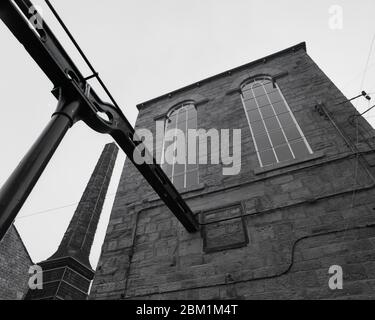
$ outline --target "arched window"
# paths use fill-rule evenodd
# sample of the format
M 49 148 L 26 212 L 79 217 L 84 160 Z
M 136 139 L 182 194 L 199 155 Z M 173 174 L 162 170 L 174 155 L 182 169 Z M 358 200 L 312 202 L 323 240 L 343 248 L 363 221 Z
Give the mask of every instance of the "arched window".
M 193 102 L 188 102 L 180 105 L 171 112 L 167 117 L 165 128 L 165 132 L 171 130 L 172 134 L 179 128 L 184 134 L 185 138 L 185 163 L 176 163 L 176 155 L 174 155 L 173 163 L 167 163 L 167 161 L 162 162 L 162 168 L 177 189 L 187 188 L 192 186 L 198 184 L 198 163 L 193 164 L 189 164 L 188 161 L 187 147 L 188 129 L 197 129 L 197 112 Z M 177 151 L 176 139 L 172 141 L 166 141 L 170 139 L 165 139 L 163 143 L 163 158 L 164 160 L 165 151 L 173 145 L 173 149 Z
M 313 153 L 304 135 L 279 88 L 277 84 L 269 79 L 265 78 L 258 78 L 243 85 L 241 93 L 243 104 L 260 164 L 263 167 L 289 160 L 302 158 Z

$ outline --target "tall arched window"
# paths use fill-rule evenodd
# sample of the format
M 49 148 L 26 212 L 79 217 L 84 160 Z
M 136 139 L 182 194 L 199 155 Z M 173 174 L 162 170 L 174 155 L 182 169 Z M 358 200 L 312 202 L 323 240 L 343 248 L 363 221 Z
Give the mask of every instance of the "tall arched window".
M 175 130 L 179 129 L 185 134 L 185 164 L 175 163 L 175 157 L 173 163 L 167 163 L 165 160 L 162 164 L 162 168 L 177 189 L 187 188 L 192 186 L 198 184 L 198 163 L 194 164 L 189 164 L 188 162 L 187 145 L 188 129 L 197 129 L 197 112 L 193 102 L 188 102 L 180 105 L 171 112 L 167 117 L 165 128 L 165 133 L 169 130 Z M 172 141 L 168 141 L 165 139 L 163 143 L 163 160 L 166 149 L 174 143 L 173 149 L 177 149 L 176 140 Z
M 242 87 L 242 93 L 241 93 L 243 104 L 261 167 L 267 166 L 289 160 L 302 158 L 313 153 L 304 135 L 279 88 L 276 83 L 266 78 L 259 78 L 247 83 Z

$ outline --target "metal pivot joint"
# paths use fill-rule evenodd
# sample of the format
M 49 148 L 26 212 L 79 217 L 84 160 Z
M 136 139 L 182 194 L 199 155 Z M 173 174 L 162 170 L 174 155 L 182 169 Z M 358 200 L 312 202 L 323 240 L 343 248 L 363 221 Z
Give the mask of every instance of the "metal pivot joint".
M 102 81 L 85 56 L 83 56 L 93 72 L 93 76 L 85 77 L 79 70 L 49 27 L 43 20 L 41 24 L 42 28 L 33 28 L 29 26 L 30 12 L 35 13 L 35 8 L 30 0 L 0 0 L 0 18 L 39 66 L 54 85 L 53 93 L 59 102 L 56 111 L 53 115 L 51 121 L 0 191 L 0 240 L 12 222 L 45 168 L 68 129 L 78 120 L 82 120 L 95 131 L 111 135 L 133 163 L 148 183 L 160 197 L 171 211 L 189 232 L 198 231 L 199 226 L 191 210 L 169 179 L 153 158 L 152 164 L 137 164 L 134 160 L 134 154 L 138 152 L 137 147 L 139 143 L 134 137 L 134 129 L 128 121 Z M 113 104 L 104 103 L 86 81 L 95 76 L 110 98 Z M 82 55 L 82 52 L 64 24 L 63 26 L 68 35 Z M 57 13 L 53 10 L 54 15 L 61 21 Z M 107 119 L 101 116 L 105 114 Z

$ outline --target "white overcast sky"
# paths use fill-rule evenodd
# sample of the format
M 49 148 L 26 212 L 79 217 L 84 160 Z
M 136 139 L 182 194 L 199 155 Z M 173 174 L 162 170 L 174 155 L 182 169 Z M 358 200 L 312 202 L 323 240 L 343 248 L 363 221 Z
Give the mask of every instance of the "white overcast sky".
M 270 0 L 266 1 L 238 0 L 110 0 L 103 1 L 83 0 L 53 0 L 52 2 L 108 86 L 130 122 L 134 125 L 137 114 L 136 104 L 207 77 L 262 57 L 303 41 L 307 41 L 307 50 L 310 55 L 344 93 L 348 98 L 359 93 L 372 38 L 375 32 L 375 0 L 317 0 L 313 1 L 289 0 Z M 17 218 L 16 225 L 34 261 L 38 262 L 47 258 L 56 250 L 105 143 L 110 142 L 111 138 L 96 133 L 80 122 L 69 132 Z M 47 123 L 57 102 L 50 92 L 52 85 L 36 64 L 0 21 L 0 90 L 1 94 L 0 155 L 0 185 L 4 182 Z M 98 260 L 114 196 L 125 157 L 120 152 L 90 259 L 95 268 Z M 44 16 L 85 74 L 90 74 L 53 18 L 43 0 L 35 0 L 33 4 L 40 5 L 44 10 Z M 342 31 L 329 29 L 329 8 L 333 5 L 341 5 L 344 11 Z M 363 88 L 375 93 L 375 52 L 372 52 Z M 358 101 L 355 106 L 361 111 L 369 107 L 365 101 Z M 375 109 L 366 116 L 371 123 L 375 124 Z

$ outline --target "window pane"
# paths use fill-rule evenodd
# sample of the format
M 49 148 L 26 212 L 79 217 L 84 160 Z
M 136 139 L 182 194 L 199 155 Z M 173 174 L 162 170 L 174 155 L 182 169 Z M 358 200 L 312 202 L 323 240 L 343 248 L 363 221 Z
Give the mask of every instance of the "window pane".
M 280 101 L 276 103 L 273 103 L 273 106 L 275 110 L 276 114 L 280 114 L 283 113 L 288 112 L 288 110 L 284 102 L 285 101 Z
M 166 123 L 167 129 L 167 134 L 164 141 L 164 151 L 171 148 L 171 144 L 175 144 L 176 139 L 173 141 L 165 141 L 169 138 L 174 136 L 176 128 L 185 133 L 185 140 L 186 138 L 186 132 L 187 128 L 196 129 L 197 125 L 197 112 L 193 104 L 187 103 L 182 105 L 172 113 Z M 184 157 L 183 159 L 179 159 L 182 163 L 174 163 L 169 164 L 165 163 L 162 166 L 163 169 L 173 182 L 176 188 L 183 188 L 185 183 L 186 176 L 187 148 L 186 141 L 177 140 L 183 142 L 178 147 L 176 144 L 175 152 L 174 156 L 176 161 L 177 151 L 181 152 L 181 148 L 185 148 Z M 198 164 L 193 164 L 188 168 L 192 170 L 198 168 Z
M 197 112 L 194 106 L 192 105 L 187 108 L 187 112 L 188 120 L 193 119 L 195 119 L 196 121 L 197 117 Z
M 288 140 L 289 141 L 290 141 L 302 138 L 296 126 L 291 126 L 293 127 L 287 127 L 283 128 L 286 136 Z
M 184 188 L 184 174 L 178 176 L 174 176 L 173 182 L 174 186 L 178 189 Z
M 198 170 L 194 170 L 196 171 L 189 172 L 187 173 L 186 178 L 186 187 L 189 187 L 198 184 Z
M 261 136 L 256 136 L 255 138 L 258 149 L 258 151 L 266 150 L 267 149 L 271 148 L 271 144 L 268 136 L 266 135 L 259 135 Z
M 197 158 L 196 164 L 187 164 L 186 170 L 189 171 L 198 170 L 198 160 Z
M 280 130 L 280 126 L 276 118 L 277 117 L 271 117 L 273 118 L 268 118 L 264 120 L 267 130 L 270 131 Z
M 196 129 L 197 127 L 197 119 L 195 118 L 191 118 L 193 119 L 189 119 L 187 123 L 187 128 L 190 129 Z
M 248 112 L 250 122 L 260 121 L 261 120 L 261 116 L 259 110 L 260 109 L 254 109 L 256 110 L 252 110 Z
M 167 133 L 166 138 L 169 141 L 165 140 L 164 141 L 164 158 L 163 160 L 166 164 L 168 159 L 168 164 L 173 165 L 174 160 L 173 162 L 174 157 L 173 154 L 173 150 L 175 150 L 175 139 L 171 139 L 173 138 L 173 134 L 175 130 L 176 129 L 170 129 Z M 168 154 L 166 154 L 166 152 L 168 149 Z
M 242 91 L 242 93 L 244 100 L 253 99 L 254 97 L 251 89 L 249 88 L 248 87 L 247 91 Z
M 178 175 L 179 174 L 184 173 L 185 169 L 185 164 L 183 164 L 175 163 L 174 166 L 174 176 Z
M 272 103 L 276 103 L 277 102 L 282 101 L 282 98 L 279 92 L 278 91 L 274 91 L 274 92 L 269 93 L 269 98 Z
M 253 141 L 257 148 L 258 154 L 263 166 L 292 159 L 296 157 L 302 157 L 309 154 L 308 144 L 302 139 L 303 135 L 286 102 L 277 84 L 266 78 L 258 78 L 243 88 L 243 97 L 248 99 L 244 101 L 245 107 L 253 135 L 254 141 Z
M 306 156 L 310 154 L 304 141 L 302 140 L 298 141 L 297 141 L 290 144 L 296 159 L 305 157 Z
M 262 121 L 257 121 L 259 122 L 255 122 L 251 123 L 252 130 L 254 135 L 257 136 L 255 135 L 265 134 L 265 129 L 264 125 Z
M 198 164 L 199 160 L 199 138 L 194 138 L 196 139 L 191 138 L 186 145 L 187 154 L 186 155 L 187 163 L 188 165 L 187 170 L 189 170 L 193 168 Z M 194 146 L 194 139 L 195 141 L 195 149 Z M 189 167 L 191 165 L 194 167 Z M 194 162 L 194 158 L 195 160 L 195 165 Z M 191 164 L 188 163 L 190 162 Z M 195 151 L 195 155 L 194 153 Z
M 266 93 L 270 93 L 274 91 L 277 91 L 277 87 L 275 86 L 274 88 L 272 81 L 268 81 L 264 83 L 265 90 L 268 92 Z
M 256 98 L 257 97 L 262 96 L 266 94 L 266 93 L 262 85 L 255 85 L 252 87 L 253 91 L 253 92 Z
M 171 179 L 172 171 L 172 165 L 165 162 L 162 166 L 162 168 L 166 175 Z
M 185 137 L 184 135 L 185 140 L 180 139 L 176 139 L 176 151 L 175 156 L 177 156 L 177 151 L 181 153 L 184 152 L 186 158 L 186 115 L 186 114 L 185 110 L 181 110 L 178 115 L 178 119 L 177 128 L 181 130 L 185 135 Z M 176 167 L 175 170 L 176 172 Z
M 261 111 L 263 118 L 267 118 L 275 116 L 274 112 L 271 106 L 266 106 L 262 108 L 261 107 Z
M 273 164 L 277 162 L 276 158 L 275 157 L 274 153 L 272 149 L 270 149 L 268 150 L 259 152 L 259 155 L 261 159 L 263 167 L 264 166 L 265 166 Z
M 293 159 L 293 157 L 288 145 L 282 145 L 284 146 L 279 146 L 275 148 L 275 151 L 279 160 L 280 161 L 284 161 Z
M 180 140 L 176 140 L 175 149 L 175 162 L 176 162 L 174 166 L 174 175 L 181 173 L 183 173 L 185 169 L 186 155 L 187 157 L 186 150 L 186 141 L 185 143 Z M 184 132 L 185 132 L 185 130 L 186 122 L 179 122 L 178 124 L 178 128 Z M 184 159 L 179 159 L 177 157 L 179 154 L 184 153 L 185 156 Z M 183 163 L 177 163 L 178 160 L 181 162 L 180 160 L 184 160 Z M 185 151 L 184 149 L 185 147 Z
M 257 109 L 258 107 L 256 103 L 255 99 L 253 99 L 245 101 L 246 109 L 249 110 Z
M 258 97 L 256 99 L 260 108 L 264 106 L 269 105 L 270 103 L 266 95 Z
M 181 130 L 181 131 L 185 133 L 186 131 L 186 110 L 184 109 L 180 109 L 178 113 L 178 119 L 177 128 Z M 177 162 L 177 157 L 178 153 L 180 153 L 184 152 L 184 153 L 186 157 L 186 141 L 184 141 L 180 139 L 176 139 L 175 152 L 175 158 Z M 174 168 L 174 175 L 181 173 L 183 173 L 185 169 L 185 164 L 177 163 L 175 163 Z
M 285 138 L 281 130 L 277 130 L 269 133 L 270 137 L 271 137 L 272 143 L 274 147 L 280 145 L 285 144 L 286 142 Z
M 194 105 L 192 103 L 189 107 L 188 112 L 188 119 L 187 128 L 190 129 L 197 129 L 197 111 Z M 196 179 L 190 179 L 190 185 L 193 185 L 198 183 L 198 162 L 197 155 L 198 157 L 198 153 L 196 150 L 196 164 L 188 164 L 188 158 L 186 158 L 187 164 L 185 170 L 190 170 L 195 169 L 196 173 Z M 187 175 L 185 178 L 187 184 Z M 186 157 L 188 157 L 188 153 L 186 155 Z M 187 152 L 188 152 L 188 151 L 186 148 Z M 198 144 L 197 147 L 198 149 Z M 187 144 L 186 147 L 187 148 Z
M 288 127 L 295 126 L 294 122 L 289 112 L 284 114 L 278 115 L 278 117 L 283 128 Z
M 170 129 L 174 129 L 176 126 L 176 119 L 177 113 L 173 113 L 172 116 L 171 114 L 167 120 L 167 127 L 168 131 Z
M 186 123 L 186 110 L 184 109 L 180 109 L 182 110 L 179 110 L 177 119 L 178 123 L 178 128 L 185 131 Z

